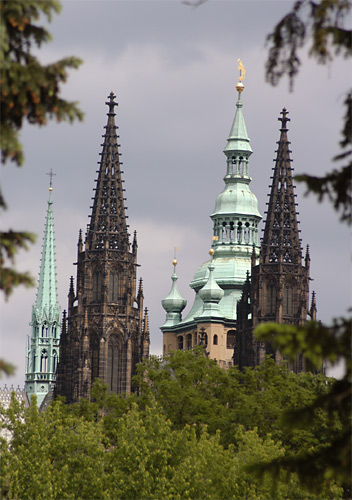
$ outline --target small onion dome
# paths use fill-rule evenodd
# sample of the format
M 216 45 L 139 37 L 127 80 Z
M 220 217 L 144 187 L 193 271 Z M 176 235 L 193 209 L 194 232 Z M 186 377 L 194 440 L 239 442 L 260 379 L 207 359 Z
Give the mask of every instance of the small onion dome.
M 162 306 L 167 313 L 181 313 L 185 307 L 187 303 L 186 299 L 182 297 L 178 290 L 177 283 L 178 277 L 176 273 L 176 268 L 177 262 L 175 258 L 173 261 L 174 268 L 174 272 L 172 276 L 172 285 L 171 290 L 169 294 L 166 298 L 162 300 Z
M 218 304 L 223 297 L 224 293 L 223 289 L 219 286 L 213 276 L 213 272 L 215 268 L 212 260 L 208 266 L 209 272 L 209 276 L 207 282 L 199 292 L 200 297 L 204 303 L 213 303 Z M 209 253 L 212 257 L 215 250 L 211 249 Z

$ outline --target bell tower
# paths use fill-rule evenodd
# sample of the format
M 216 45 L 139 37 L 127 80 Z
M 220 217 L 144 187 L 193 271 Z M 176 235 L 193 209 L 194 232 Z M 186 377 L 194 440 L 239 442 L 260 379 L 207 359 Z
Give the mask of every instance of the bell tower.
M 143 311 L 144 298 L 142 280 L 137 284 L 137 236 L 135 231 L 131 247 L 129 237 L 123 184 L 118 139 L 115 122 L 115 95 L 111 92 L 107 101 L 108 111 L 103 144 L 91 214 L 84 242 L 80 230 L 77 251 L 77 274 L 76 285 L 71 277 L 68 299 L 68 317 L 64 316 L 63 329 L 60 346 L 60 361 L 58 371 L 56 393 L 66 397 L 66 402 L 73 402 L 82 397 L 89 397 L 91 387 L 96 378 L 103 380 L 112 392 L 129 394 L 132 390 L 131 379 L 135 372 L 136 364 L 149 355 L 149 326 L 147 310 Z
M 236 304 L 241 298 L 243 284 L 246 279 L 246 273 L 250 271 L 252 248 L 257 258 L 259 254 L 258 226 L 261 219 L 255 194 L 251 191 L 250 160 L 252 150 L 244 117 L 242 96 L 244 89 L 243 81 L 245 72 L 242 62 L 238 59 L 240 75 L 236 85 L 237 97 L 235 112 L 230 131 L 224 150 L 225 164 L 224 188 L 216 197 L 214 210 L 210 216 L 213 224 L 212 235 L 212 245 L 209 253 L 211 258 L 198 267 L 190 284 L 195 293 L 193 305 L 182 320 L 181 315 L 185 302 L 175 289 L 176 278 L 174 272 L 171 292 L 162 304 L 167 313 L 165 322 L 161 328 L 163 333 L 164 355 L 175 349 L 189 349 L 201 343 L 205 346 L 206 353 L 212 359 L 216 359 L 219 366 L 227 368 L 233 364 L 233 350 L 237 340 Z

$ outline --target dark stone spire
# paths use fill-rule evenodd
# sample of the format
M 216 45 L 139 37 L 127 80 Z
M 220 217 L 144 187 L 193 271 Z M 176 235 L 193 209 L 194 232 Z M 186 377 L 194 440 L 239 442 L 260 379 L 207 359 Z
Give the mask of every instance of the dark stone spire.
M 235 349 L 234 362 L 241 367 L 261 364 L 264 360 L 266 355 L 271 355 L 277 364 L 282 364 L 284 355 L 272 347 L 270 343 L 257 341 L 253 333 L 255 327 L 261 323 L 270 321 L 301 326 L 305 325 L 309 314 L 309 296 L 310 262 L 309 248 L 308 245 L 303 266 L 302 261 L 302 251 L 300 243 L 292 172 L 287 125 L 289 120 L 287 110 L 283 109 L 280 119 L 281 123 L 280 136 L 274 170 L 263 237 L 260 252 L 259 264 L 256 265 L 255 255 L 252 256 L 251 282 L 249 287 L 248 277 L 244 286 L 242 298 L 238 303 L 237 320 L 238 343 Z M 304 371 L 307 367 L 305 361 L 300 353 L 294 361 L 289 363 L 289 368 L 297 372 Z M 311 308 L 311 315 L 315 314 L 314 304 Z
M 106 103 L 109 107 L 108 117 L 101 158 L 91 218 L 84 246 L 80 232 L 78 243 L 76 287 L 71 277 L 68 301 L 67 333 L 60 348 L 62 353 L 58 370 L 56 393 L 65 397 L 68 403 L 77 401 L 83 397 L 90 397 L 90 391 L 96 377 L 103 380 L 107 385 L 109 391 L 129 394 L 133 389 L 132 378 L 135 373 L 137 363 L 149 355 L 149 340 L 146 336 L 143 320 L 143 291 L 142 286 L 136 296 L 137 270 L 137 238 L 135 234 L 131 252 L 127 228 L 121 174 L 115 120 L 115 95 L 111 93 Z
M 288 111 L 284 108 L 281 113 L 282 117 L 278 118 L 282 123 L 280 139 L 278 143 L 277 156 L 275 160 L 274 174 L 269 199 L 267 215 L 261 249 L 261 262 L 265 263 L 282 261 L 284 263 L 299 263 L 301 258 L 302 252 L 300 243 L 295 199 L 290 154 L 287 124 L 290 120 L 287 115 Z
M 103 136 L 104 140 L 102 147 L 100 166 L 96 183 L 94 202 L 92 208 L 91 220 L 87 230 L 86 241 L 86 250 L 99 250 L 108 249 L 113 250 L 128 251 L 129 247 L 129 238 L 127 227 L 125 210 L 123 192 L 123 181 L 121 177 L 121 163 L 119 158 L 120 154 L 118 150 L 118 137 L 116 133 L 115 116 L 114 108 L 118 105 L 114 100 L 116 96 L 111 92 L 106 103 L 109 107 L 108 117 L 105 134 Z

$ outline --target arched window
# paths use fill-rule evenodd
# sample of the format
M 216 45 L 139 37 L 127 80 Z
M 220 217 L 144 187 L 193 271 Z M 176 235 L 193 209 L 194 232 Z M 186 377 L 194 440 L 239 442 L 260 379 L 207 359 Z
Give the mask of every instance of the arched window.
M 188 350 L 191 349 L 192 349 L 192 334 L 187 334 L 186 339 L 186 346 Z
M 57 329 L 56 322 L 53 322 L 52 327 L 52 337 L 55 338 L 56 338 Z
M 242 223 L 240 222 L 238 222 L 237 229 L 237 240 L 238 244 L 241 244 L 242 240 Z
M 227 334 L 227 349 L 233 349 L 235 345 L 235 337 L 236 333 L 235 330 L 229 330 Z
M 116 337 L 112 336 L 109 338 L 108 351 L 108 389 L 114 392 L 118 392 L 118 381 L 119 383 L 118 370 L 119 370 L 118 361 L 119 352 L 118 343 Z
M 241 155 L 239 158 L 238 170 L 238 174 L 242 176 L 244 172 L 243 162 L 243 158 Z
M 100 301 L 102 297 L 102 276 L 100 272 L 94 272 L 93 277 L 93 300 L 98 301 Z
M 110 274 L 109 281 L 109 301 L 112 302 L 117 302 L 118 300 L 118 275 L 116 271 L 112 271 Z
M 213 343 L 214 345 L 218 345 L 218 336 L 215 334 L 213 337 Z
M 230 238 L 230 243 L 233 244 L 235 239 L 235 234 L 234 223 L 232 222 L 230 222 L 230 232 L 229 230 Z
M 293 313 L 293 290 L 291 285 L 285 285 L 284 289 L 283 306 L 283 314 L 286 315 L 292 315 Z
M 48 369 L 48 357 L 47 352 L 45 349 L 43 352 L 42 350 L 41 357 L 40 372 L 45 373 L 47 373 Z
M 222 227 L 222 243 L 226 243 L 227 241 L 227 231 L 226 222 L 223 222 Z
M 95 379 L 99 377 L 99 341 L 98 339 L 93 337 L 91 340 L 90 348 L 91 352 L 91 379 L 92 383 L 93 383 Z
M 182 335 L 181 335 L 177 337 L 177 346 L 178 350 L 183 350 L 183 346 L 184 340 Z
M 268 284 L 267 289 L 267 313 L 270 314 L 275 314 L 276 310 L 276 288 L 274 284 Z
M 48 336 L 48 324 L 45 320 L 42 326 L 42 337 L 43 337 L 47 338 Z
M 249 223 L 247 222 L 245 223 L 244 232 L 244 241 L 247 245 L 249 243 L 250 237 Z
M 53 365 L 52 370 L 54 374 L 55 374 L 57 366 L 57 362 L 58 356 L 57 358 L 57 353 L 54 349 L 53 354 L 53 359 L 52 357 L 53 361 Z

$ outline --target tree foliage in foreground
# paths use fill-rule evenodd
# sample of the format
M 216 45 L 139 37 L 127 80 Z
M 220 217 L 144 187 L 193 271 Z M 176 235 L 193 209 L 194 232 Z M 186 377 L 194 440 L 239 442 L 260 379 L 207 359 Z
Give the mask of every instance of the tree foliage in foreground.
M 61 86 L 66 81 L 69 69 L 76 69 L 82 62 L 74 56 L 44 66 L 35 55 L 35 47 L 39 48 L 51 39 L 50 33 L 36 22 L 43 16 L 51 22 L 52 14 L 60 12 L 60 3 L 55 0 L 4 0 L 0 5 L 0 53 L 1 117 L 0 121 L 1 129 L 0 141 L 2 164 L 12 160 L 17 166 L 23 163 L 24 157 L 19 136 L 22 126 L 26 123 L 33 125 L 43 126 L 51 119 L 72 122 L 76 119 L 82 120 L 83 116 L 76 103 L 67 101 L 60 97 Z M 33 286 L 34 282 L 29 273 L 20 273 L 14 269 L 14 259 L 20 249 L 27 249 L 29 244 L 34 241 L 34 235 L 26 231 L 20 232 L 10 230 L 0 233 L 0 288 L 7 298 L 17 285 Z M 0 191 L 0 210 L 7 209 L 5 200 Z
M 341 416 L 341 430 L 332 436 L 323 448 L 313 450 L 307 448 L 298 455 L 290 454 L 269 464 L 260 464 L 252 470 L 269 471 L 274 475 L 283 468 L 297 472 L 303 484 L 316 489 L 321 481 L 333 477 L 344 483 L 345 497 L 350 498 L 352 493 L 351 474 L 351 438 L 352 434 L 351 419 L 352 376 L 351 369 L 351 331 L 352 323 L 350 318 L 335 319 L 331 327 L 312 322 L 305 327 L 299 327 L 266 323 L 259 326 L 255 332 L 256 337 L 263 341 L 269 341 L 291 360 L 299 353 L 303 353 L 313 366 L 320 368 L 322 360 L 329 360 L 333 365 L 340 361 L 345 365 L 343 378 L 334 382 L 326 395 L 316 397 L 311 404 L 302 404 L 300 409 L 291 412 L 287 417 L 287 423 L 290 429 L 309 426 L 310 415 L 318 409 L 333 415 L 337 413 Z M 352 54 L 352 31 L 346 28 L 347 21 L 351 16 L 351 0 L 322 0 L 318 2 L 310 0 L 297 0 L 292 9 L 277 25 L 268 37 L 269 47 L 269 55 L 266 66 L 268 82 L 276 85 L 284 75 L 288 75 L 291 86 L 300 66 L 298 52 L 306 42 L 311 41 L 310 55 L 322 64 L 327 64 L 339 55 L 349 59 Z M 332 203 L 334 208 L 340 215 L 341 221 L 351 224 L 352 218 L 352 162 L 352 91 L 347 88 L 344 104 L 345 108 L 340 145 L 340 153 L 333 160 L 340 165 L 324 176 L 317 177 L 307 174 L 295 176 L 296 180 L 306 182 L 307 192 L 316 194 L 321 202 L 326 196 Z
M 352 31 L 346 27 L 351 18 L 351 0 L 297 0 L 290 11 L 275 27 L 272 33 L 268 35 L 269 54 L 266 64 L 266 73 L 267 81 L 276 86 L 283 76 L 287 75 L 292 89 L 294 80 L 300 69 L 301 63 L 299 56 L 299 52 L 306 44 L 310 43 L 309 55 L 320 64 L 330 64 L 338 55 L 348 59 L 352 54 Z M 317 195 L 319 202 L 326 197 L 333 203 L 334 209 L 340 213 L 341 220 L 348 223 L 352 221 L 352 119 L 352 96 L 351 89 L 347 89 L 344 102 L 345 113 L 343 118 L 342 135 L 340 146 L 341 151 L 333 160 L 339 163 L 339 167 L 321 177 L 313 176 L 306 174 L 295 176 L 296 180 L 305 182 L 307 186 L 307 193 L 311 192 Z
M 254 462 L 268 463 L 286 456 L 289 445 L 278 441 L 280 422 L 285 407 L 298 404 L 297 391 L 306 400 L 311 400 L 314 393 L 325 394 L 324 386 L 331 382 L 320 375 L 321 383 L 315 386 L 307 373 L 305 382 L 297 381 L 303 377 L 291 374 L 280 390 L 286 393 L 276 408 L 274 403 L 285 369 L 268 362 L 260 371 L 250 370 L 241 378 L 237 369 L 223 371 L 198 351 L 193 352 L 178 352 L 171 355 L 164 364 L 154 359 L 140 367 L 139 377 L 144 377 L 145 385 L 141 396 L 122 397 L 108 392 L 99 380 L 93 388 L 93 401 L 82 400 L 74 405 L 65 405 L 59 400 L 52 403 L 44 413 L 39 414 L 34 399 L 30 408 L 26 409 L 13 398 L 10 408 L 2 413 L 3 426 L 12 431 L 11 442 L 2 441 L 1 480 L 1 494 L 4 498 L 95 499 L 220 499 L 251 500 L 342 499 L 342 489 L 332 479 L 323 481 L 318 494 L 301 485 L 296 474 L 280 470 L 274 480 L 268 472 L 258 479 L 247 467 Z M 311 434 L 302 433 L 301 446 L 315 448 L 321 445 L 315 438 L 323 428 L 321 422 L 313 420 Z M 299 434 L 295 435 L 295 448 L 299 449 Z M 262 414 L 268 419 L 264 432 Z M 228 407 L 234 407 L 238 397 L 237 408 L 227 412 Z M 183 405 L 181 413 L 176 410 L 177 405 Z M 257 396 L 256 411 L 252 413 Z M 337 416 L 333 425 L 338 426 Z M 258 400 L 258 386 L 261 396 Z M 272 432 L 268 431 L 271 422 Z M 223 394 L 229 384 L 230 388 Z

